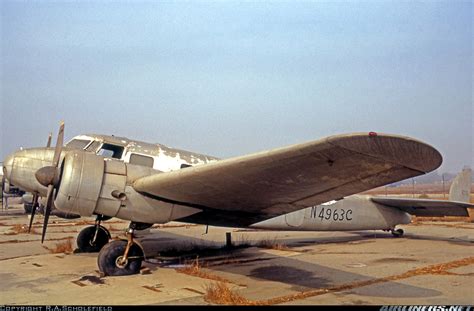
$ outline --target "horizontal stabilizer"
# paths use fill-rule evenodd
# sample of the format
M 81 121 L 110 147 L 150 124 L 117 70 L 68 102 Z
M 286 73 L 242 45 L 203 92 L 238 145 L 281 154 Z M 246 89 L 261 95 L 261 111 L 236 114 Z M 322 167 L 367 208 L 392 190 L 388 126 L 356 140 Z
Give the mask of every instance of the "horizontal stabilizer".
M 470 200 L 471 179 L 472 171 L 470 168 L 466 167 L 455 177 L 450 188 L 449 195 L 449 200 L 454 201 L 465 202 L 469 202 Z
M 474 204 L 462 202 L 441 200 L 421 199 L 402 198 L 372 197 L 372 201 L 392 208 L 396 208 L 412 215 L 417 216 L 435 217 L 444 216 L 469 216 L 467 208 L 474 208 Z

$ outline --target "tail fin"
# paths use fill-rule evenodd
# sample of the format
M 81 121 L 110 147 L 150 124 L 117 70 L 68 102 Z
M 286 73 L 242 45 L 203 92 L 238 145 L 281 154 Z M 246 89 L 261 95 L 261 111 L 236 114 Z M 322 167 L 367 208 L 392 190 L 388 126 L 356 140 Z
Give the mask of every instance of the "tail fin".
M 452 183 L 449 193 L 449 200 L 452 201 L 465 202 L 469 202 L 470 200 L 471 176 L 472 172 L 471 168 L 466 167 L 456 176 Z

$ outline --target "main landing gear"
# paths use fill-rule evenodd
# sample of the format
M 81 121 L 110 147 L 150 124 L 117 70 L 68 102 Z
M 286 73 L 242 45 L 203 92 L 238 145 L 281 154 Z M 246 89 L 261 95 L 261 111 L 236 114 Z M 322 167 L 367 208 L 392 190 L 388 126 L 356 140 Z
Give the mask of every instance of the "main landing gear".
M 110 217 L 101 215 L 97 215 L 95 225 L 87 227 L 81 230 L 78 236 L 76 241 L 78 246 L 79 251 L 87 253 L 92 252 L 98 252 L 108 243 L 111 236 L 109 231 L 104 227 L 99 224 L 103 221 L 110 219 Z
M 402 229 L 391 229 L 390 231 L 394 237 L 402 237 L 404 233 L 404 230 Z
M 140 271 L 141 265 L 144 258 L 144 251 L 140 244 L 134 240 L 134 230 L 143 230 L 152 226 L 152 224 L 150 224 L 131 222 L 126 234 L 127 240 L 118 240 L 112 241 L 103 247 L 99 253 L 98 262 L 99 270 L 106 276 L 120 276 L 136 274 Z

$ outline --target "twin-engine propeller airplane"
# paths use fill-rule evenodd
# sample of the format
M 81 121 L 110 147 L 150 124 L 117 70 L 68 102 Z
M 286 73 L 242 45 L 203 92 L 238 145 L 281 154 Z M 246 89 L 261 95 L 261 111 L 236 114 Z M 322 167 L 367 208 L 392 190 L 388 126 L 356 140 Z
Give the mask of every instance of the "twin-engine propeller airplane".
M 113 136 L 95 135 L 78 135 L 63 148 L 64 124 L 62 122 L 55 147 L 25 149 L 9 155 L 2 164 L 7 181 L 34 195 L 30 229 L 39 196 L 46 197 L 42 238 L 43 243 L 50 213 L 54 207 L 64 212 L 84 216 L 96 215 L 96 225 L 82 230 L 77 239 L 78 248 L 88 251 L 100 251 L 98 258 L 99 269 L 106 275 L 127 275 L 139 272 L 145 253 L 139 242 L 134 239 L 134 231 L 148 228 L 156 223 L 162 224 L 171 221 L 211 225 L 248 228 L 255 224 L 262 224 L 273 218 L 391 183 L 430 172 L 440 166 L 442 158 L 439 152 L 431 146 L 412 138 L 371 132 L 338 135 L 310 142 L 223 160 L 208 156 L 171 148 L 158 144 L 150 144 Z M 397 224 L 406 223 L 406 210 L 380 205 L 374 200 L 374 208 L 368 210 L 358 204 L 344 214 L 329 217 L 344 226 L 324 227 L 315 230 L 349 230 L 372 229 L 394 230 Z M 126 240 L 109 241 L 110 235 L 100 222 L 115 217 L 130 221 Z M 368 217 L 373 212 L 377 217 Z

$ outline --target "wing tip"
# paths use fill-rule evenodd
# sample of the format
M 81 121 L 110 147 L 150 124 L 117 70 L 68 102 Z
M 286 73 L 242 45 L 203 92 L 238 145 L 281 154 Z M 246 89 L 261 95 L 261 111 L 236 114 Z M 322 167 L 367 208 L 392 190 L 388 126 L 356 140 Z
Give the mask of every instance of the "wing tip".
M 327 141 L 331 144 L 343 148 L 373 156 L 380 157 L 387 161 L 395 163 L 423 173 L 428 173 L 438 168 L 442 163 L 443 159 L 441 153 L 435 148 L 427 143 L 411 137 L 393 134 L 370 132 L 359 132 L 336 135 L 327 137 Z

